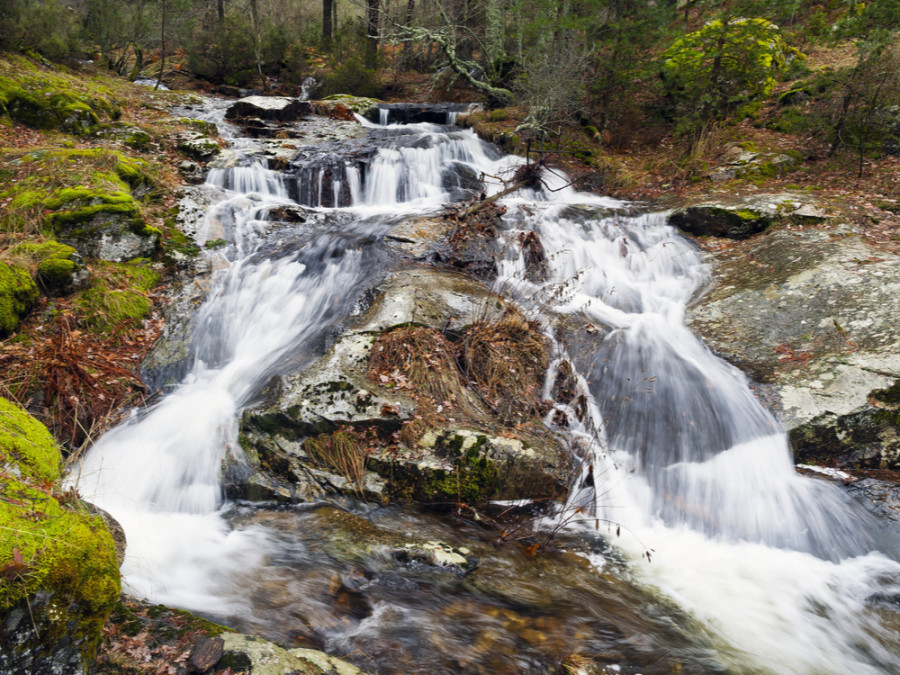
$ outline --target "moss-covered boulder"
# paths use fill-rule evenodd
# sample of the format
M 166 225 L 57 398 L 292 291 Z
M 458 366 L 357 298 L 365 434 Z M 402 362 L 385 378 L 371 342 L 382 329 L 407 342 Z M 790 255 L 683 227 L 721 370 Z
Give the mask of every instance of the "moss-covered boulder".
M 116 118 L 121 114 L 119 107 L 108 98 L 92 88 L 86 89 L 78 84 L 77 80 L 51 68 L 41 67 L 25 58 L 9 56 L 13 61 L 0 77 L 0 113 L 5 113 L 12 120 L 38 130 L 58 130 L 77 135 L 86 135 L 98 129 L 101 117 Z
M 102 126 L 96 131 L 97 136 L 114 141 L 135 150 L 145 152 L 150 149 L 152 138 L 149 133 L 135 125 L 122 122 L 114 122 Z
M 721 237 L 738 240 L 746 239 L 765 230 L 776 223 L 786 223 L 809 224 L 826 220 L 830 216 L 807 195 L 790 192 L 778 193 L 761 193 L 741 198 L 725 198 L 685 205 L 672 211 L 668 218 L 669 224 L 691 235 Z
M 20 255 L 24 255 L 33 260 L 37 270 L 36 276 L 39 285 L 44 292 L 51 295 L 62 295 L 72 290 L 79 284 L 86 280 L 88 272 L 82 267 L 80 257 L 73 247 L 51 240 L 39 242 L 25 242 L 15 247 L 14 252 Z
M 59 450 L 47 429 L 20 407 L 0 397 L 0 528 L 4 533 L 0 540 L 0 672 L 66 675 L 86 672 L 96 653 L 103 627 L 119 596 L 120 582 L 115 545 L 102 517 L 93 515 L 72 491 L 62 491 L 59 485 L 61 457 Z
M 37 287 L 28 270 L 22 267 L 0 262 L 0 336 L 7 334 L 17 327 L 21 318 L 27 314 L 39 295 Z
M 46 222 L 62 242 L 72 246 L 83 256 L 112 261 L 124 261 L 153 254 L 158 246 L 160 235 L 159 231 L 145 224 L 138 205 L 131 194 L 121 191 L 105 192 L 88 188 L 69 188 L 58 191 L 46 204 L 53 212 L 46 217 Z

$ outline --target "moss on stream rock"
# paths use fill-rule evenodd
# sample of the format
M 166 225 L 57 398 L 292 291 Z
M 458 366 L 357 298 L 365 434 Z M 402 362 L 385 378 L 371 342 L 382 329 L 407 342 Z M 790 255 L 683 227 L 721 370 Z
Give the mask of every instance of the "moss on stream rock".
M 0 337 L 5 335 L 16 329 L 21 318 L 25 316 L 31 308 L 39 295 L 37 287 L 27 269 L 19 266 L 0 262 Z
M 0 665 L 0 671 L 63 674 L 85 672 L 96 652 L 103 625 L 119 597 L 120 583 L 115 545 L 102 517 L 96 515 L 71 492 L 62 492 L 59 487 L 61 454 L 48 430 L 20 407 L 0 397 L 0 528 L 5 533 L 0 539 Z

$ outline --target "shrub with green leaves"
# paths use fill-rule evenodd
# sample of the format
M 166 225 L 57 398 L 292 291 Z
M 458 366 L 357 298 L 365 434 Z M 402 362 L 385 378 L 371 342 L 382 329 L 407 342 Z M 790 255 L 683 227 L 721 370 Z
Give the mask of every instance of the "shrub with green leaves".
M 709 22 L 701 29 L 676 40 L 665 52 L 662 72 L 666 88 L 686 113 L 699 115 L 702 121 L 720 117 L 739 104 L 770 93 L 780 72 L 785 68 L 790 58 L 803 58 L 802 54 L 785 43 L 777 26 L 762 18 L 723 18 Z

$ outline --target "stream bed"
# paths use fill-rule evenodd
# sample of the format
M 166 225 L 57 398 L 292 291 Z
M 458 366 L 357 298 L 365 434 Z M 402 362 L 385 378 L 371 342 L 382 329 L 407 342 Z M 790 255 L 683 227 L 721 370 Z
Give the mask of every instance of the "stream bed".
M 348 322 L 365 311 L 369 289 L 398 266 L 432 263 L 400 259 L 384 240 L 400 219 L 437 214 L 450 202 L 477 196 L 476 186 L 495 194 L 525 160 L 508 155 L 453 126 L 426 123 L 382 126 L 366 123 L 347 138 L 328 138 L 323 122 L 310 121 L 307 146 L 277 172 L 264 160 L 265 141 L 246 138 L 223 118 L 226 103 L 215 101 L 188 113 L 214 121 L 231 144 L 229 160 L 211 168 L 192 230 L 199 244 L 222 238 L 225 246 L 204 252 L 212 272 L 182 359 L 156 377 L 167 393 L 101 438 L 85 457 L 76 477 L 81 494 L 119 519 L 129 539 L 123 574 L 128 593 L 198 613 L 282 645 L 312 647 L 340 656 L 371 673 L 557 673 L 565 659 L 583 659 L 602 673 L 900 673 L 900 569 L 897 538 L 832 484 L 795 474 L 785 434 L 753 395 L 743 374 L 716 357 L 684 327 L 684 309 L 709 278 L 698 250 L 665 224 L 665 216 L 573 190 L 562 175 L 546 173 L 543 185 L 506 196 L 494 288 L 542 323 L 553 350 L 546 395 L 563 362 L 574 364 L 579 403 L 556 401 L 545 422 L 581 453 L 567 503 L 551 510 L 522 507 L 511 522 L 551 544 L 540 549 L 500 538 L 496 528 L 419 506 L 369 504 L 344 497 L 294 505 L 226 500 L 222 485 L 223 466 L 245 461 L 238 441 L 241 417 L 275 375 L 303 370 L 321 356 Z M 534 232 L 547 258 L 545 274 L 531 275 L 521 243 Z

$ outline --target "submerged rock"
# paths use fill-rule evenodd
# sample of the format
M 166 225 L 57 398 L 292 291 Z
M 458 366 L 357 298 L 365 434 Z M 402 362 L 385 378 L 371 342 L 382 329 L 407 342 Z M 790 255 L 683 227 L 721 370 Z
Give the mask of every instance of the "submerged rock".
M 223 653 L 215 668 L 222 670 L 229 668 L 234 672 L 244 672 L 250 675 L 294 675 L 298 673 L 308 673 L 312 675 L 365 675 L 363 671 L 343 660 L 313 649 L 285 649 L 258 637 L 236 633 L 225 633 L 221 636 Z

